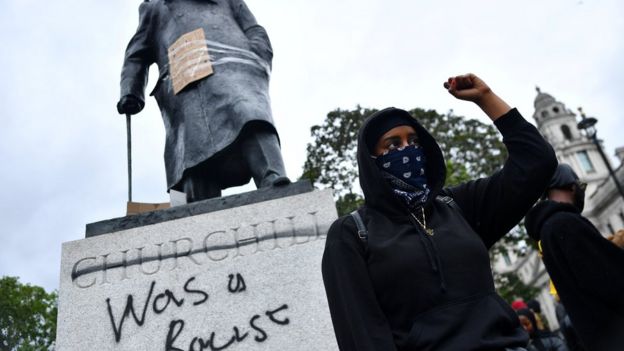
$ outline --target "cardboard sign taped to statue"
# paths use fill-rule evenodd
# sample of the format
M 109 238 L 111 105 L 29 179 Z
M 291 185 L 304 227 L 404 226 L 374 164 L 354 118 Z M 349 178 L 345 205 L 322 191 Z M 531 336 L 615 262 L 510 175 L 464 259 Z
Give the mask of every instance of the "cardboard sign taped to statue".
M 189 84 L 214 74 L 206 42 L 204 30 L 201 28 L 183 35 L 170 46 L 168 50 L 169 66 L 172 86 L 175 95 L 177 94 Z

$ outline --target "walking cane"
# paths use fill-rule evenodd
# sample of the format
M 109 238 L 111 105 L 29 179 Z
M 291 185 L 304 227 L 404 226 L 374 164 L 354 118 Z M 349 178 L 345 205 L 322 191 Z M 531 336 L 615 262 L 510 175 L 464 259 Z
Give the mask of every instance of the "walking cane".
M 131 147 L 131 114 L 126 114 L 127 144 L 127 151 L 128 173 L 128 202 L 131 203 L 132 201 L 132 170 Z
M 132 165 L 131 132 L 131 114 L 126 113 L 126 117 L 127 137 L 127 148 L 128 170 L 128 202 L 126 210 L 126 215 L 132 215 L 141 213 L 151 211 L 168 208 L 170 207 L 170 202 L 162 203 L 132 203 Z

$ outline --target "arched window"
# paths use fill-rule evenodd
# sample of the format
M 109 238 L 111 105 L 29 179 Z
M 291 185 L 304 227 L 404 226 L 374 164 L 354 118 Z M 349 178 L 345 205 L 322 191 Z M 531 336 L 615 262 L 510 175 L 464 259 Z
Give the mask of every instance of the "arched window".
M 548 117 L 548 111 L 545 110 L 541 112 L 541 117 L 544 118 Z
M 595 172 L 595 169 L 591 161 L 587 152 L 587 151 L 583 150 L 578 152 L 577 151 L 577 156 L 580 163 L 585 173 L 591 173 Z
M 561 130 L 563 134 L 565 139 L 567 140 L 571 140 L 572 138 L 572 136 L 570 128 L 566 125 L 562 125 L 561 128 Z

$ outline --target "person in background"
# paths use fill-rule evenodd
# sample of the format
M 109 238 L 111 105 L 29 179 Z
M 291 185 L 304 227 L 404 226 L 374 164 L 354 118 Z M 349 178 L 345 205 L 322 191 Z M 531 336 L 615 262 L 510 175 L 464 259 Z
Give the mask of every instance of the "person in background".
M 366 203 L 357 211 L 336 220 L 329 229 L 322 264 L 322 273 L 337 342 L 341 351 L 435 350 L 440 351 L 475 350 L 523 350 L 529 340 L 512 309 L 495 291 L 488 249 L 517 224 L 544 191 L 556 166 L 555 152 L 533 126 L 499 97 L 477 76 L 470 74 L 449 78 L 444 86 L 453 97 L 476 103 L 494 123 L 501 133 L 509 155 L 503 167 L 489 177 L 474 180 L 445 189 L 446 163 L 435 138 L 406 111 L 390 107 L 371 115 L 359 130 L 357 153 L 360 183 Z
M 553 282 L 558 294 L 581 341 L 588 350 L 605 351 L 624 351 L 624 251 L 602 236 L 592 223 L 580 214 L 584 207 L 585 184 L 581 182 L 570 166 L 565 164 L 560 164 L 551 180 L 546 193 L 546 199 L 540 202 L 527 214 L 525 222 L 528 235 L 537 242 L 541 249 L 543 262 Z
M 528 351 L 569 351 L 563 340 L 556 335 L 548 331 L 538 329 L 534 312 L 527 308 L 516 311 L 517 312 L 520 323 L 527 333 L 529 334 L 530 340 L 528 347 L 527 346 Z
M 549 331 L 550 330 L 546 325 L 544 322 L 544 319 L 541 314 L 541 306 L 538 300 L 534 299 L 531 299 L 527 304 L 527 306 L 534 314 L 536 321 L 537 325 L 536 323 L 538 329 L 541 330 Z

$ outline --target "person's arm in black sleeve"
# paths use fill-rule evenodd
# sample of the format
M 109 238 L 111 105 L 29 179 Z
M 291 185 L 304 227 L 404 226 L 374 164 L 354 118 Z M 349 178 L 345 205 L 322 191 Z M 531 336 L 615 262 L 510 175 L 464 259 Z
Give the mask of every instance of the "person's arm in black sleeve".
M 557 159 L 551 146 L 544 140 L 535 127 L 526 121 L 516 109 L 512 109 L 490 90 L 484 82 L 474 75 L 454 77 L 455 88 L 449 83 L 445 84 L 450 93 L 458 98 L 476 102 L 492 120 L 501 133 L 509 155 L 503 168 L 490 177 L 479 179 L 447 189 L 449 194 L 461 208 L 464 216 L 489 248 L 518 223 L 544 191 L 557 165 Z M 474 87 L 469 84 L 472 78 Z
M 540 235 L 543 258 L 549 271 L 553 271 L 552 275 L 557 277 L 564 272 L 568 272 L 570 279 L 578 284 L 577 289 L 586 290 L 597 300 L 607 305 L 619 306 L 624 314 L 624 300 L 622 296 L 624 292 L 624 251 L 606 239 L 588 222 L 576 214 L 562 212 L 552 216 L 543 226 Z
M 624 350 L 624 337 L 622 333 L 624 326 L 624 280 L 624 252 L 603 237 L 589 222 L 578 215 L 569 213 L 557 213 L 545 222 L 540 233 L 543 261 L 579 336 L 589 349 L 604 350 Z
M 337 341 L 341 351 L 391 351 L 396 350 L 391 332 L 386 319 L 378 304 L 369 276 L 364 256 L 364 248 L 358 240 L 354 223 L 346 217 L 336 221 L 329 230 L 322 262 L 322 272 L 332 320 Z
M 146 2 L 142 2 L 139 8 L 139 25 L 137 31 L 131 39 L 126 50 L 124 62 L 122 69 L 120 87 L 121 87 L 120 100 L 117 106 L 119 114 L 131 113 L 135 114 L 141 111 L 145 103 L 144 93 L 148 78 L 149 67 L 154 61 L 153 49 L 151 45 L 151 36 L 150 32 L 152 25 L 153 18 L 152 3 Z

